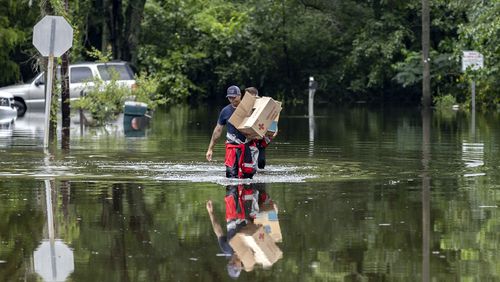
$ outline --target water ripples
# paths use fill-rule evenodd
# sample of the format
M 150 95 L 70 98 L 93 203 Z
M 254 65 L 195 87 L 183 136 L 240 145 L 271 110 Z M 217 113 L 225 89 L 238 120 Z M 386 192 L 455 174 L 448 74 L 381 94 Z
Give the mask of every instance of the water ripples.
M 48 163 L 42 161 L 34 163 L 32 168 L 12 167 L 12 163 L 2 162 L 4 167 L 9 166 L 12 168 L 8 171 L 0 171 L 0 177 L 32 177 L 38 179 L 52 178 L 71 179 L 100 180 L 119 180 L 168 181 L 207 182 L 228 185 L 242 182 L 245 183 L 290 183 L 303 182 L 307 179 L 316 177 L 313 175 L 304 171 L 311 171 L 311 167 L 302 167 L 290 165 L 268 165 L 265 170 L 259 170 L 253 179 L 238 180 L 225 178 L 224 164 L 195 162 L 187 163 L 161 162 L 146 162 L 112 161 L 103 160 L 93 161 L 84 161 L 70 160 L 68 161 L 56 161 Z

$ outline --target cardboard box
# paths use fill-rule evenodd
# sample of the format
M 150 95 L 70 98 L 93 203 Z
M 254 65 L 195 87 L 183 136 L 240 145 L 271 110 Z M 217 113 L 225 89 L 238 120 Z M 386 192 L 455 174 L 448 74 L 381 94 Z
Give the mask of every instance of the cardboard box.
M 274 205 L 263 205 L 259 208 L 259 212 L 254 220 L 254 223 L 262 225 L 266 233 L 276 242 L 282 242 L 282 236 L 278 217 L 277 212 L 274 207 Z
M 242 133 L 253 139 L 260 139 L 266 134 L 272 122 L 276 120 L 276 123 L 281 109 L 281 103 L 276 101 L 269 97 L 257 97 L 250 95 L 245 95 L 233 114 L 228 121 L 235 126 Z
M 249 224 L 243 228 L 231 239 L 229 243 L 242 262 L 245 270 L 247 271 L 251 271 L 255 264 L 259 264 L 266 268 L 271 266 L 282 257 L 282 252 L 269 235 L 265 233 L 263 226 L 253 224 Z
M 278 130 L 278 123 L 280 115 L 279 112 L 277 116 L 275 119 L 271 124 L 268 129 L 266 135 L 272 137 Z M 281 104 L 282 106 L 281 102 L 277 102 L 281 109 L 282 109 Z

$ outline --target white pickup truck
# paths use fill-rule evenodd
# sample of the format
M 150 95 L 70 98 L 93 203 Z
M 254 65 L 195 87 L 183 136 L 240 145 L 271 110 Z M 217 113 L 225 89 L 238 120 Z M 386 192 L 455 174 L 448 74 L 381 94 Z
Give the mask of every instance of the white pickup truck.
M 105 63 L 95 62 L 84 62 L 70 65 L 69 69 L 70 91 L 70 100 L 78 99 L 83 91 L 92 86 L 91 82 L 95 76 L 105 81 L 110 81 L 113 70 L 118 74 L 117 82 L 121 85 L 127 86 L 131 88 L 135 86 L 135 81 L 133 72 L 128 63 L 120 61 L 114 61 Z M 27 109 L 36 108 L 44 108 L 45 100 L 45 87 L 44 74 L 43 72 L 35 76 L 29 83 L 4 87 L 0 88 L 0 91 L 8 92 L 14 96 L 15 104 L 19 116 L 23 116 Z M 58 69 L 55 81 L 60 80 L 60 73 Z

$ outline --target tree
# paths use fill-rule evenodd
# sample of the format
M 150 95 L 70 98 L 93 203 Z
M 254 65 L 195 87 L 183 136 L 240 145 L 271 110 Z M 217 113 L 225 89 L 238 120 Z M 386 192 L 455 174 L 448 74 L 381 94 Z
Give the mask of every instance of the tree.
M 27 42 L 30 37 L 31 30 L 35 22 L 37 13 L 30 7 L 26 1 L 20 1 L 0 0 L 0 66 L 0 86 L 10 84 L 19 81 L 24 74 L 27 68 L 23 69 L 19 68 L 19 63 L 28 60 L 32 53 L 29 49 L 31 42 Z
M 431 100 L 430 77 L 430 58 L 429 54 L 430 36 L 430 29 L 429 0 L 422 0 L 422 52 L 423 70 L 422 93 L 422 104 L 424 108 L 429 108 L 431 105 Z

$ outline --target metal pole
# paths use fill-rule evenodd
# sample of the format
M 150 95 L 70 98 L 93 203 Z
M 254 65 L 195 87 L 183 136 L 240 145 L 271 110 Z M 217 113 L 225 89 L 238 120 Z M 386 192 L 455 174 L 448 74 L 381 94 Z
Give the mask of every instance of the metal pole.
M 53 218 L 52 199 L 51 194 L 52 192 L 50 179 L 47 179 L 43 182 L 45 182 L 46 202 L 47 222 L 48 226 L 49 239 L 54 242 L 54 227 Z
M 49 237 L 50 251 L 51 266 L 52 272 L 52 277 L 54 281 L 57 276 L 56 257 L 55 245 L 54 224 L 54 220 L 52 205 L 52 191 L 51 182 L 50 178 L 45 180 L 46 201 L 47 221 Z
M 314 98 L 315 92 L 314 81 L 314 77 L 310 76 L 312 77 L 309 77 L 309 90 L 308 109 L 308 113 L 309 117 L 313 117 L 314 115 Z
M 46 91 L 45 108 L 45 125 L 44 140 L 43 147 L 46 148 L 48 147 L 49 139 L 50 116 L 51 110 L 52 85 L 53 75 L 53 59 L 55 58 L 51 54 L 48 58 L 47 79 Z
M 54 53 L 55 35 L 56 23 L 55 19 L 52 19 L 51 24 L 51 31 L 49 47 L 49 55 L 48 59 L 47 78 L 46 93 L 45 106 L 45 124 L 44 141 L 43 145 L 46 149 L 48 146 L 49 140 L 49 136 L 51 105 L 52 89 L 53 81 L 52 83 L 53 77 L 53 69 Z
M 313 156 L 314 152 L 315 126 L 315 121 L 313 116 L 309 116 L 309 155 L 311 157 Z
M 475 96 L 476 96 L 475 94 L 476 90 L 475 92 L 476 87 L 475 82 L 476 81 L 472 80 L 471 88 L 472 94 L 472 98 L 471 105 L 472 103 L 471 107 L 473 112 L 475 112 Z
M 314 109 L 314 97 L 316 89 L 316 82 L 314 81 L 314 77 L 310 76 L 312 77 L 309 77 L 309 88 L 308 107 L 309 129 L 309 156 L 313 156 L 314 150 L 314 140 L 315 130 Z
M 84 125 L 85 119 L 83 112 L 83 109 L 81 108 L 79 109 L 80 125 L 80 136 L 83 136 Z M 84 95 L 83 96 L 84 91 L 82 89 L 80 92 L 80 99 L 82 99 Z

